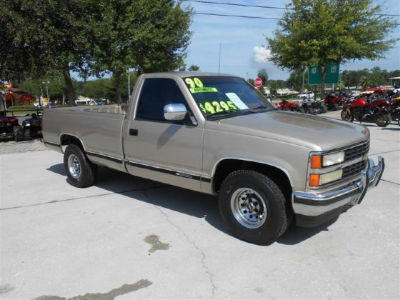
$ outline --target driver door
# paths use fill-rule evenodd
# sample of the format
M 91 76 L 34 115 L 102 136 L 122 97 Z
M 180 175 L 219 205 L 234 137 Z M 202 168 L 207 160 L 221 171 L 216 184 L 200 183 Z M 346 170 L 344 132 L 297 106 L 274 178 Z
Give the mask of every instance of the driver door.
M 164 118 L 164 106 L 171 103 L 180 103 L 185 105 L 188 113 L 192 115 L 189 105 L 175 79 L 169 78 L 145 78 L 141 89 L 133 119 L 129 121 L 127 135 L 124 141 L 125 158 L 128 172 L 135 175 L 194 190 L 199 191 L 202 168 L 202 142 L 203 129 L 193 123 L 178 121 L 169 121 Z

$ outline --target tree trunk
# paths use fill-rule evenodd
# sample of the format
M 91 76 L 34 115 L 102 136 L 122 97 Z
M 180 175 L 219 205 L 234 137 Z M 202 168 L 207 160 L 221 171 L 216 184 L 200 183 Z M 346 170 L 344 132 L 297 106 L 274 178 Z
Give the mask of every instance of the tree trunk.
M 74 105 L 75 103 L 76 96 L 73 85 L 72 80 L 70 75 L 70 71 L 68 65 L 63 69 L 63 75 L 65 83 L 66 89 L 66 95 L 67 103 L 70 105 Z
M 114 74 L 114 79 L 116 94 L 116 100 L 118 105 L 122 104 L 121 103 L 121 78 L 122 72 L 119 70 L 117 70 Z
M 319 70 L 321 75 L 321 82 L 320 87 L 321 99 L 324 98 L 325 86 L 325 80 L 326 70 L 325 66 L 319 66 Z

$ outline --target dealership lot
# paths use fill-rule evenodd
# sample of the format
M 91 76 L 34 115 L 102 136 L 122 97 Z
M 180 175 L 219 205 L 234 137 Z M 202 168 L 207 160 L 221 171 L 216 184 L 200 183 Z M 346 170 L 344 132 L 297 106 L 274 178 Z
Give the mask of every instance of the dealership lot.
M 37 142 L 26 144 L 30 152 L 22 152 L 23 146 L 4 143 L 0 144 L 0 299 L 62 299 L 66 298 L 85 299 L 179 298 L 399 298 L 400 211 L 400 126 L 393 124 L 385 128 L 368 125 L 371 133 L 370 156 L 375 159 L 379 154 L 386 158 L 386 169 L 379 186 L 368 193 L 362 204 L 351 209 L 330 224 L 312 229 L 292 228 L 277 242 L 269 246 L 256 246 L 239 240 L 229 235 L 218 214 L 216 198 L 101 168 L 98 185 L 85 189 L 77 189 L 67 183 L 61 154 L 43 150 Z M 325 115 L 338 118 L 338 112 L 330 112 Z M 14 152 L 12 147 L 20 147 Z

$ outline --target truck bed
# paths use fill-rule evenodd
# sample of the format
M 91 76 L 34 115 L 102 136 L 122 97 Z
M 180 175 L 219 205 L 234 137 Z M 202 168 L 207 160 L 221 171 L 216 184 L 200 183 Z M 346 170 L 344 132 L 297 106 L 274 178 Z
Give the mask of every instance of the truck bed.
M 107 156 L 122 161 L 123 157 L 122 144 L 122 127 L 125 114 L 121 107 L 116 105 L 109 105 L 105 106 L 79 107 L 72 107 L 49 109 L 45 109 L 43 115 L 43 141 L 49 143 L 59 145 L 63 144 L 63 139 L 66 135 L 78 138 L 84 144 L 82 145 L 86 153 L 91 155 L 91 160 L 97 163 L 102 163 L 97 159 L 102 156 Z

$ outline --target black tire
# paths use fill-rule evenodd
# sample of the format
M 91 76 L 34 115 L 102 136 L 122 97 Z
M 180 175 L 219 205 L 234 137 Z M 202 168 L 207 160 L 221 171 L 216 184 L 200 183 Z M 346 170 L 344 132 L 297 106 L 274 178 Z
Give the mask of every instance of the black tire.
M 70 144 L 66 149 L 64 156 L 64 165 L 67 175 L 68 179 L 67 181 L 73 186 L 81 188 L 88 187 L 94 184 L 96 180 L 97 174 L 97 166 L 93 164 L 89 161 L 84 153 L 80 147 L 74 144 Z M 79 175 L 73 174 L 69 166 L 69 159 L 74 160 L 75 158 L 79 165 Z
M 376 117 L 376 124 L 380 127 L 387 127 L 390 122 L 390 118 L 388 113 L 379 113 Z
M 349 109 L 344 108 L 341 113 L 341 118 L 342 120 L 350 122 L 351 120 L 351 113 Z
M 333 104 L 333 111 L 335 111 L 339 110 L 339 108 L 338 104 Z
M 23 140 L 23 138 L 24 134 L 23 129 L 22 127 L 18 125 L 19 126 L 14 127 L 13 132 L 14 130 L 14 138 L 15 142 L 18 142 Z
M 239 170 L 233 172 L 227 176 L 223 183 L 219 192 L 219 208 L 222 218 L 234 235 L 239 238 L 248 242 L 261 245 L 267 245 L 273 243 L 285 232 L 289 225 L 290 221 L 288 217 L 290 214 L 287 210 L 286 200 L 280 188 L 268 177 L 258 172 L 250 170 Z M 252 196 L 256 197 L 257 201 L 261 201 L 266 210 L 265 216 L 257 217 L 250 222 L 259 222 L 256 228 L 253 224 L 247 225 L 243 225 L 245 218 L 243 212 L 246 213 L 246 209 L 250 204 L 243 204 L 237 205 L 238 209 L 235 209 L 237 201 L 234 199 L 241 199 L 244 193 L 247 202 L 255 200 Z M 260 207 L 255 213 L 263 212 L 263 207 L 251 205 L 250 209 Z M 250 200 L 245 191 L 255 191 L 255 194 L 250 193 Z M 243 190 L 242 194 L 237 194 Z
M 325 104 L 322 103 L 321 106 L 321 113 L 326 113 L 327 112 L 327 108 Z

